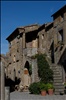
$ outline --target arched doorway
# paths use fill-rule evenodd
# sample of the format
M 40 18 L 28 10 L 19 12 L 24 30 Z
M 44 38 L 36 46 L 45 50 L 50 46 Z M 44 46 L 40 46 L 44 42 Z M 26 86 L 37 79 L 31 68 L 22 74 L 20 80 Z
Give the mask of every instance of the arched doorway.
M 29 73 L 29 63 L 30 62 L 26 61 L 24 68 L 26 68 L 28 71 Z
M 31 76 L 30 69 L 30 65 L 28 61 L 26 61 L 24 68 L 24 85 L 25 87 L 29 87 L 29 86 L 31 82 Z

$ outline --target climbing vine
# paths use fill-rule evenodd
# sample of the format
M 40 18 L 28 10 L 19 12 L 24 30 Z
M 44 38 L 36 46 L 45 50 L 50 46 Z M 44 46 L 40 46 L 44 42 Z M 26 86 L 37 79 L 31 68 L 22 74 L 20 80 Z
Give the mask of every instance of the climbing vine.
M 53 72 L 50 68 L 49 64 L 46 59 L 46 54 L 38 54 L 37 57 L 38 70 L 38 74 L 40 78 L 40 80 L 44 82 L 45 83 L 47 83 L 53 81 Z

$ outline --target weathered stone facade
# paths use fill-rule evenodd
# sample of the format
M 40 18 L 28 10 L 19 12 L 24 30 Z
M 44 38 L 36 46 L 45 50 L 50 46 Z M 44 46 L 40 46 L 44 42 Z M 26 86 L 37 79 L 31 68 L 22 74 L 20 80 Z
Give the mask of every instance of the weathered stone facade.
M 13 80 L 15 80 L 15 77 L 20 78 L 21 78 L 21 79 L 23 83 L 24 86 L 24 69 L 28 67 L 29 67 L 30 64 L 32 67 L 32 73 L 31 77 L 28 73 L 28 75 L 31 79 L 30 83 L 39 81 L 38 72 L 37 62 L 36 59 L 33 59 L 32 56 L 39 53 L 46 53 L 48 58 L 50 59 L 48 60 L 50 65 L 54 72 L 54 79 L 55 93 L 57 94 L 61 92 L 64 92 L 64 89 L 63 82 L 66 82 L 66 5 L 63 7 L 51 16 L 53 17 L 53 22 L 41 25 L 41 26 L 37 24 L 17 28 L 8 38 L 7 36 L 7 39 L 9 43 L 9 51 L 7 55 L 9 62 L 8 60 L 7 76 L 11 78 Z M 26 62 L 27 64 L 28 62 L 27 67 L 25 67 Z
M 7 55 L 1 54 L 0 55 L 0 64 L 2 62 L 3 65 L 5 69 L 5 73 L 6 77 L 7 75 L 8 71 L 7 73 L 8 63 L 8 59 Z

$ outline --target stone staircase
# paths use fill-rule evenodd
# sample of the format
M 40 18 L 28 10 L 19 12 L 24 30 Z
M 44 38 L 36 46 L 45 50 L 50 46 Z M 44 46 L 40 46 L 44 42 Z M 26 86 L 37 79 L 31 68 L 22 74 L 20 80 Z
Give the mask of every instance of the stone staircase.
M 54 74 L 53 76 L 54 80 L 54 84 L 53 82 L 55 89 L 55 94 L 57 94 L 57 95 L 61 93 L 65 94 L 64 93 L 64 90 L 63 77 L 62 73 L 63 74 L 62 66 L 58 64 L 58 63 L 66 48 L 66 45 L 62 45 L 64 46 L 60 45 L 54 55 L 55 55 L 55 63 L 53 64 L 52 65 L 51 58 L 48 58 L 51 60 L 46 59 L 48 60 L 46 61 L 48 61 L 50 65 L 52 70 L 53 70 Z M 51 56 L 51 52 L 50 52 L 46 55 L 49 57 Z
M 52 69 L 54 73 L 53 78 L 54 76 L 54 81 L 55 93 L 56 94 L 64 93 L 64 88 L 62 75 L 62 70 L 61 66 L 53 64 L 52 67 Z

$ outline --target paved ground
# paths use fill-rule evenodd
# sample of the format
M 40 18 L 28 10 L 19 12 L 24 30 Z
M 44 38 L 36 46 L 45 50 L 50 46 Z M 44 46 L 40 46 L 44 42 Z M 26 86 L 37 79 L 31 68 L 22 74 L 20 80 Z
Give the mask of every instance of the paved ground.
M 10 93 L 10 100 L 66 100 L 66 95 L 56 95 L 48 96 L 50 95 L 45 96 L 37 95 L 30 94 L 27 92 L 19 92 L 15 91 L 15 92 Z

